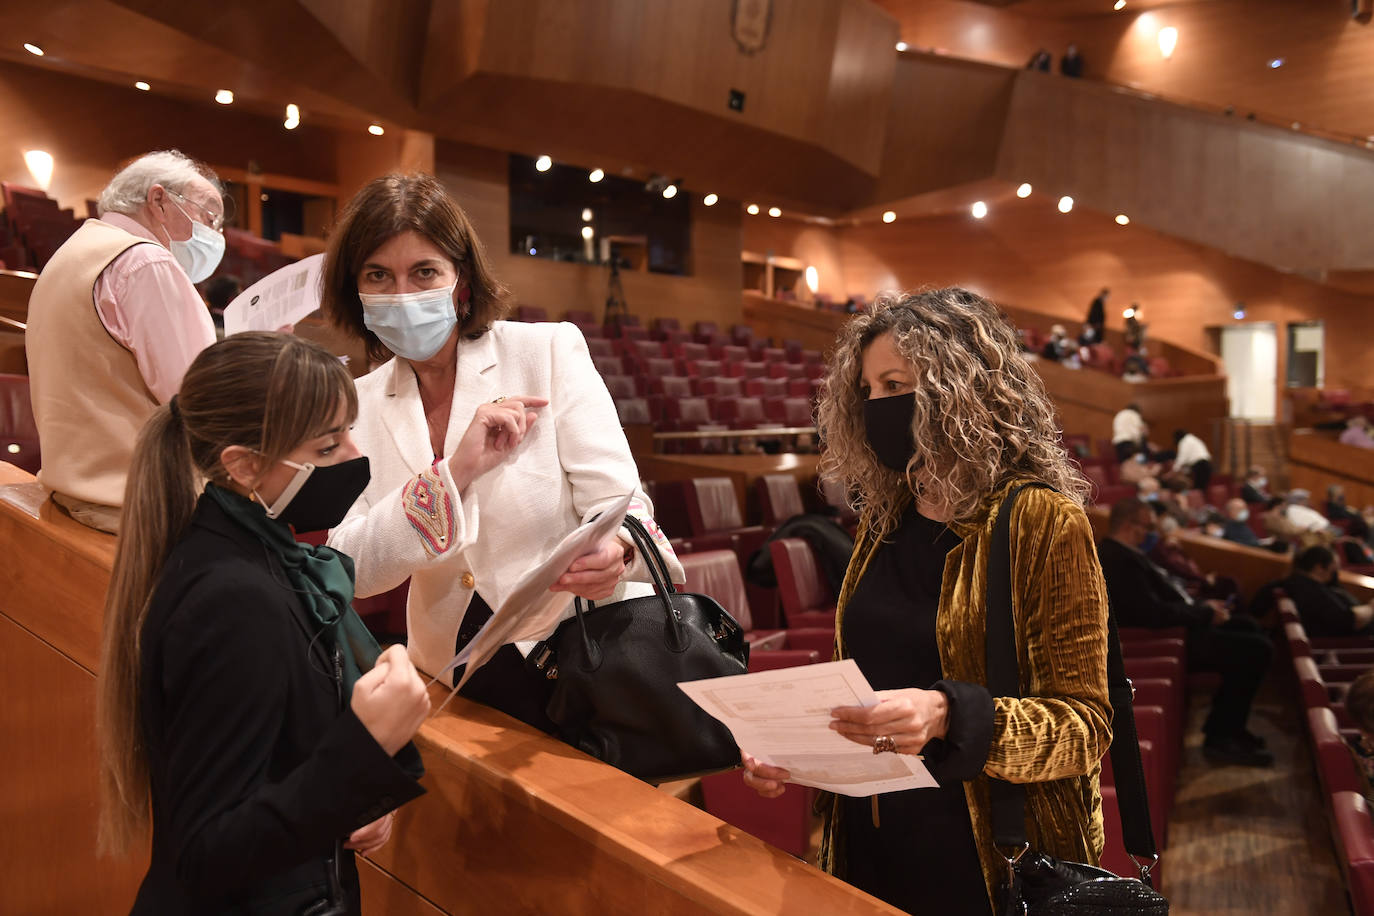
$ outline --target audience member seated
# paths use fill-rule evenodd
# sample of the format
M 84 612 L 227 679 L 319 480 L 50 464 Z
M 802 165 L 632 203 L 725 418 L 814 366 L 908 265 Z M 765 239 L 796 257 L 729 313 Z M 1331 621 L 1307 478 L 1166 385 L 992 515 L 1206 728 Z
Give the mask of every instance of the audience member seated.
M 1374 670 L 1370 670 L 1356 678 L 1345 695 L 1344 707 L 1351 720 L 1359 732 L 1358 736 L 1347 738 L 1363 784 L 1363 792 L 1367 799 L 1374 800 L 1374 790 L 1370 787 L 1374 779 Z
M 1173 493 L 1162 488 L 1159 480 L 1149 477 L 1142 480 L 1137 486 L 1137 497 L 1148 504 L 1157 516 L 1171 516 L 1181 527 L 1189 527 L 1193 521 L 1187 509 L 1177 501 Z
M 1272 498 L 1268 490 L 1265 469 L 1257 465 L 1249 467 L 1242 487 L 1240 497 L 1247 503 L 1266 503 Z
M 1131 383 L 1141 383 L 1149 380 L 1149 369 L 1146 361 L 1140 354 L 1131 354 L 1122 363 L 1122 380 Z
M 1334 523 L 1345 523 L 1347 532 L 1353 537 L 1367 541 L 1371 530 L 1362 513 L 1357 512 L 1346 505 L 1344 486 L 1336 484 L 1328 485 L 1325 510 L 1327 518 Z
M 191 360 L 217 339 L 210 313 L 193 284 L 208 279 L 223 255 L 223 202 L 216 176 L 205 166 L 174 151 L 147 153 L 121 170 L 101 192 L 98 219 L 88 220 L 54 253 L 37 280 L 30 297 L 26 341 L 34 415 L 44 453 L 39 480 L 78 522 L 117 533 L 127 473 L 137 435 L 154 410 L 174 395 Z M 92 371 L 74 371 L 73 359 Z
M 1368 419 L 1362 415 L 1357 415 L 1349 418 L 1345 428 L 1338 440 L 1343 444 L 1369 449 L 1374 449 L 1374 436 L 1370 432 Z
M 1233 611 L 1239 603 L 1239 587 L 1234 579 L 1203 571 L 1187 553 L 1181 543 L 1178 535 L 1181 528 L 1176 519 L 1167 515 L 1158 519 L 1156 523 L 1158 537 L 1149 555 L 1150 560 L 1183 583 L 1191 596 L 1204 599 L 1214 599 L 1232 602 Z
M 1206 490 L 1210 482 L 1212 471 L 1212 456 L 1203 441 L 1197 436 L 1182 429 L 1176 429 L 1173 435 L 1176 453 L 1173 468 L 1176 472 L 1186 473 L 1191 477 L 1192 489 Z
M 1074 344 L 1067 336 L 1067 332 L 1062 324 L 1054 324 L 1051 329 L 1051 333 L 1040 354 L 1043 358 L 1055 361 L 1061 361 L 1074 352 L 1076 348 Z
M 1286 503 L 1281 509 L 1281 514 L 1290 527 L 1300 535 L 1311 533 L 1335 533 L 1329 520 L 1309 505 L 1310 493 L 1306 489 L 1296 488 L 1287 493 Z
M 1146 479 L 1157 478 L 1161 468 L 1158 463 L 1152 462 L 1142 453 L 1120 463 L 1117 471 L 1119 482 L 1123 484 L 1138 485 Z
M 1295 604 L 1304 629 L 1310 637 L 1342 636 L 1371 633 L 1370 625 L 1374 618 L 1374 606 L 1368 603 L 1362 604 L 1339 584 L 1340 561 L 1335 552 L 1323 545 L 1313 545 L 1299 552 L 1294 559 L 1292 573 L 1279 584 Z
M 1228 501 L 1225 508 L 1226 515 L 1220 536 L 1229 541 L 1251 547 L 1262 547 L 1260 540 L 1249 524 L 1249 507 L 1245 500 L 1239 498 L 1235 498 Z
M 1137 404 L 1131 403 L 1114 415 L 1112 442 L 1119 462 L 1123 462 L 1135 455 L 1142 452 L 1148 453 L 1148 427 Z
M 1269 665 L 1272 653 L 1271 643 L 1251 618 L 1233 618 L 1226 603 L 1219 600 L 1194 600 L 1183 586 L 1154 564 L 1142 550 L 1155 526 L 1154 515 L 1143 501 L 1131 498 L 1114 504 L 1109 517 L 1108 536 L 1097 546 L 1112 611 L 1120 626 L 1159 629 L 1187 626 L 1188 665 L 1191 669 L 1217 671 L 1223 677 L 1204 727 L 1204 755 L 1213 762 L 1265 766 L 1273 763 L 1273 755 L 1265 749 L 1263 739 L 1248 730 L 1247 722 L 1254 697 Z

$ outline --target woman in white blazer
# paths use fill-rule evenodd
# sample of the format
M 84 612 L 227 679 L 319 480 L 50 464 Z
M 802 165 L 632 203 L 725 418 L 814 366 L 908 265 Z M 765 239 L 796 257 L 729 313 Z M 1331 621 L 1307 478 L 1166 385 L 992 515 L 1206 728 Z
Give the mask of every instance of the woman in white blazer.
M 576 527 L 633 491 L 631 510 L 653 532 L 675 582 L 684 580 L 681 566 L 657 526 L 609 394 L 597 372 L 580 331 L 571 324 L 499 322 L 508 305 L 465 215 L 434 177 L 391 175 L 371 182 L 349 203 L 331 237 L 324 268 L 323 308 L 334 324 L 365 342 L 373 362 L 387 361 L 357 381 L 359 412 L 353 438 L 372 464 L 372 481 L 327 543 L 355 559 L 358 596 L 379 594 L 410 580 L 407 617 L 409 651 L 417 668 L 437 674 L 507 596 L 522 574 Z M 622 533 L 573 563 L 555 587 L 573 597 L 610 601 L 651 590 L 648 568 Z M 525 666 L 522 652 L 510 644 L 473 676 L 462 692 L 551 732 L 545 712 L 549 683 Z

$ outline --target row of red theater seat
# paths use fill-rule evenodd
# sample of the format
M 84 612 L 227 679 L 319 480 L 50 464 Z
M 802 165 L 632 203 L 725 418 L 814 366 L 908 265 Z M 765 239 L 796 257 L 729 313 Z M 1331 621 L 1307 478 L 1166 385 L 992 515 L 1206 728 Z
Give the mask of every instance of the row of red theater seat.
M 1356 916 L 1374 915 L 1374 823 L 1349 741 L 1358 739 L 1360 733 L 1345 707 L 1345 696 L 1351 682 L 1374 666 L 1374 639 L 1367 637 L 1335 637 L 1309 638 L 1291 601 L 1281 600 L 1279 606 L 1284 635 L 1306 719 L 1307 729 L 1338 860 Z
M 0 182 L 0 193 L 4 206 L 4 224 L 10 237 L 0 256 L 12 268 L 41 269 L 57 249 L 81 225 L 73 210 L 60 208 L 57 202 L 41 190 L 22 186 L 9 182 Z

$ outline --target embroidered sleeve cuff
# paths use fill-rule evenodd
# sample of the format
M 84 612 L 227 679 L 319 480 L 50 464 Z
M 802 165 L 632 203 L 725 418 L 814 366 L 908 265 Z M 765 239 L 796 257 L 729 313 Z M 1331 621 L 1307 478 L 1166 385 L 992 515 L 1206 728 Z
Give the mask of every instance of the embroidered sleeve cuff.
M 453 502 L 436 462 L 435 466 L 414 478 L 404 487 L 402 494 L 402 506 L 407 520 L 420 539 L 428 556 L 433 557 L 445 552 L 455 543 L 456 537 L 455 511 Z

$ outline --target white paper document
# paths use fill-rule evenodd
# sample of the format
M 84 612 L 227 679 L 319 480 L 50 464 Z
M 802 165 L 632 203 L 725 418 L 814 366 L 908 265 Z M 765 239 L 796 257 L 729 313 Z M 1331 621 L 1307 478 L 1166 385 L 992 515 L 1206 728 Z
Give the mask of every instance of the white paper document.
M 600 544 L 619 529 L 633 496 L 632 492 L 593 519 L 568 534 L 547 557 L 526 572 L 500 607 L 467 645 L 445 667 L 434 680 L 439 680 L 460 665 L 466 665 L 463 675 L 445 700 L 445 704 L 469 678 L 505 644 L 527 640 L 536 640 L 547 636 L 561 620 L 575 597 L 570 593 L 548 591 L 576 559 L 597 549 Z
M 679 687 L 703 709 L 728 727 L 740 748 L 762 762 L 789 770 L 790 782 L 856 797 L 938 785 L 917 756 L 894 753 L 874 754 L 869 747 L 859 745 L 829 728 L 831 709 L 843 706 L 872 706 L 879 700 L 852 658 L 840 661 L 680 683 Z
M 324 254 L 315 254 L 281 268 L 254 283 L 227 305 L 224 312 L 225 337 L 245 331 L 275 331 L 296 323 L 320 308 L 321 298 L 320 278 Z

